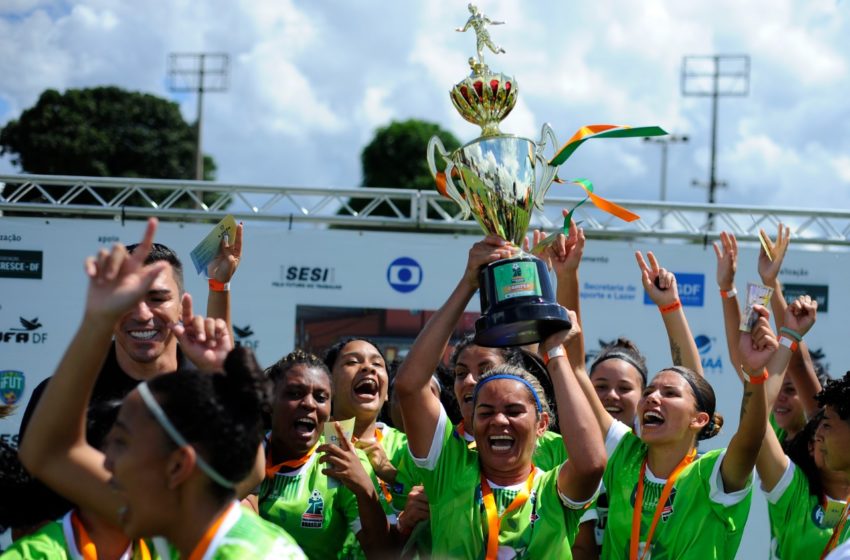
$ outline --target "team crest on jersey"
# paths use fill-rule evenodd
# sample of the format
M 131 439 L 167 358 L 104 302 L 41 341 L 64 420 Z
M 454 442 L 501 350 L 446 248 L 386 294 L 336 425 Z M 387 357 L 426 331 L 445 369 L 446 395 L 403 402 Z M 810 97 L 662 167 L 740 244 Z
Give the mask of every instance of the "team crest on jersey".
M 301 524 L 302 528 L 322 528 L 324 516 L 323 514 L 324 506 L 324 502 L 321 494 L 318 490 L 314 490 L 308 500 L 308 506 L 301 518 Z
M 654 511 L 660 497 L 661 486 L 651 485 L 646 488 L 644 494 L 644 501 L 643 508 L 644 514 L 647 510 Z M 669 496 L 662 510 L 661 516 L 661 520 L 665 522 L 674 514 L 674 503 L 677 491 L 674 486 L 671 491 Z M 637 484 L 631 495 L 630 503 L 634 508 L 636 498 Z

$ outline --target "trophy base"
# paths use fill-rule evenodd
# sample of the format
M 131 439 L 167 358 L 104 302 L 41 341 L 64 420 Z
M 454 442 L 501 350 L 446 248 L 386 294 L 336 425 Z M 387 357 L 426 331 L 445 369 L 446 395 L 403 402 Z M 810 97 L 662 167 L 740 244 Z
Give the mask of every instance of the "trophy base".
M 565 309 L 557 304 L 554 292 L 545 263 L 531 254 L 492 262 L 482 269 L 479 275 L 482 316 L 475 323 L 475 344 L 487 347 L 497 347 L 518 346 L 539 342 L 558 331 L 571 328 L 571 322 Z

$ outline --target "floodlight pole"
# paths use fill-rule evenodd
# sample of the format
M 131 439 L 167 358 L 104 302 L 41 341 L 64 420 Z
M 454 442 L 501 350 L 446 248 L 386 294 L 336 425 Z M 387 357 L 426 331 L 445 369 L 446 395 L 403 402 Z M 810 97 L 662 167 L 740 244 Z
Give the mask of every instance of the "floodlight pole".
M 203 97 L 205 92 L 217 92 L 226 91 L 228 74 L 229 55 L 221 53 L 172 53 L 169 58 L 170 90 L 176 92 L 185 92 L 194 91 L 197 95 L 196 122 L 195 169 L 195 180 L 204 180 L 204 160 L 202 146 L 202 135 Z M 211 78 L 218 81 L 208 83 L 207 78 Z M 207 67 L 208 62 L 212 67 Z M 182 65 L 188 63 L 188 67 Z
M 671 135 L 656 137 L 644 137 L 644 142 L 656 144 L 661 147 L 660 189 L 659 197 L 662 202 L 666 202 L 667 188 L 668 149 L 670 144 L 677 143 L 687 143 L 690 138 L 686 135 L 669 134 Z M 664 230 L 664 213 L 662 209 L 659 225 L 659 229 Z
M 708 190 L 708 204 L 715 204 L 715 192 L 718 187 L 725 186 L 723 182 L 718 181 L 716 177 L 718 102 L 720 96 L 747 96 L 749 91 L 750 60 L 748 55 L 714 55 L 710 56 L 687 56 L 683 58 L 681 81 L 682 95 L 687 96 L 712 96 L 712 120 Z M 709 73 L 690 70 L 687 67 L 697 61 L 712 60 L 714 69 Z M 711 77 L 711 91 L 690 88 L 689 80 Z M 725 89 L 721 87 L 721 78 L 730 78 L 734 80 L 742 80 L 742 88 L 733 82 L 731 86 Z M 739 64 L 742 68 L 732 71 L 725 71 L 720 68 L 724 62 L 732 64 Z M 707 226 L 709 232 L 713 230 L 713 214 L 709 212 Z M 696 180 L 692 184 L 701 185 Z

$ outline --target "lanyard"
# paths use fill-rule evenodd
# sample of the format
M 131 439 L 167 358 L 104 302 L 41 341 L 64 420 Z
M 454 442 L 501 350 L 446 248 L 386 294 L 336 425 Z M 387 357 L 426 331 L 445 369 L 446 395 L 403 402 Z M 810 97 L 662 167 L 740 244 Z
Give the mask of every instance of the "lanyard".
M 265 474 L 267 478 L 274 478 L 279 471 L 284 467 L 288 467 L 290 469 L 296 469 L 307 463 L 315 451 L 319 444 L 318 441 L 305 455 L 299 458 L 290 460 L 284 461 L 276 465 L 269 466 L 271 463 L 271 444 L 267 452 Z
M 850 514 L 850 501 L 848 501 L 847 505 L 846 505 L 839 521 L 834 528 L 833 533 L 824 550 L 820 558 L 822 560 L 837 546 L 839 537 L 843 531 L 844 527 L 848 520 L 848 514 Z
M 71 512 L 71 524 L 77 540 L 77 547 L 83 560 L 97 560 L 97 553 L 95 545 L 88 534 L 76 511 Z M 147 546 L 143 539 L 137 542 L 138 549 L 142 560 L 150 560 L 151 556 Z
M 481 472 L 481 480 L 482 496 L 486 514 L 486 518 L 488 530 L 486 552 L 486 560 L 496 560 L 499 546 L 498 543 L 501 522 L 508 513 L 514 510 L 521 508 L 529 498 L 535 475 L 536 470 L 533 464 L 531 466 L 531 472 L 523 487 L 504 511 L 501 516 L 498 513 L 493 493 L 485 476 Z
M 232 503 L 215 520 L 207 529 L 202 537 L 189 556 L 188 560 L 201 560 L 209 547 L 216 534 L 223 522 L 234 506 Z
M 679 463 L 667 479 L 657 503 L 653 517 L 646 538 L 643 553 L 639 555 L 638 551 L 640 540 L 640 530 L 642 514 L 644 482 L 648 459 L 645 456 L 640 472 L 636 494 L 632 520 L 629 560 L 641 560 L 646 557 L 651 549 L 651 542 L 656 527 L 666 503 L 671 493 L 674 484 L 682 470 L 693 461 L 696 455 L 696 449 L 692 449 Z
M 376 478 L 379 482 L 380 488 L 387 504 L 390 504 L 392 501 L 392 496 L 387 486 L 383 480 L 376 474 Z M 382 431 L 376 427 L 375 432 L 375 436 L 378 443 L 381 444 L 384 438 Z
M 467 434 L 465 430 L 464 421 L 463 423 L 462 419 L 456 427 L 457 432 L 463 440 L 467 442 L 467 447 L 470 449 L 476 449 L 476 443 L 474 439 L 468 440 L 466 437 Z

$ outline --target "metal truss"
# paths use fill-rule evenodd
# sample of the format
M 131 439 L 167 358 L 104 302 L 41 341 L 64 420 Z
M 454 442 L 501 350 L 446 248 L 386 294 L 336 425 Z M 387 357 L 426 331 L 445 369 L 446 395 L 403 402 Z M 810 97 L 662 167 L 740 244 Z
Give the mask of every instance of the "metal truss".
M 476 233 L 481 231 L 473 219 L 463 220 L 455 205 L 447 202 L 435 191 L 374 188 L 321 188 L 242 185 L 210 182 L 30 175 L 0 175 L 0 214 L 17 216 L 113 218 L 120 219 L 152 216 L 175 221 L 214 221 L 230 213 L 239 220 L 287 222 L 291 227 L 299 223 L 353 228 Z M 850 247 L 850 211 L 819 210 L 637 201 L 617 201 L 642 217 L 639 221 L 624 223 L 585 204 L 576 211 L 575 218 L 590 237 L 626 240 L 642 238 L 673 239 L 705 243 L 723 230 L 734 232 L 740 241 L 756 241 L 759 227 L 773 234 L 779 222 L 790 225 L 793 237 L 806 244 Z M 581 198 L 549 196 L 545 201 L 546 212 L 536 212 L 531 227 L 552 231 L 562 226 L 560 208 L 572 208 Z

